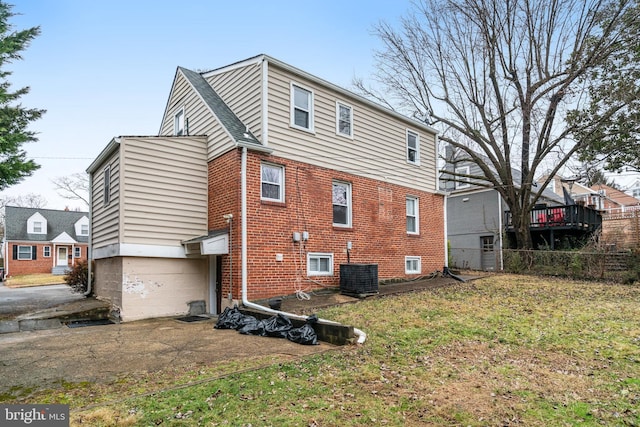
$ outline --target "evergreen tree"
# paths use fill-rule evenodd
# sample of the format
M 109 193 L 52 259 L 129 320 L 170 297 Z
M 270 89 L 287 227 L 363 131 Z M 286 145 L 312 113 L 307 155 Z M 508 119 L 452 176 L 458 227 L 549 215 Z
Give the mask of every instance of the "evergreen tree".
M 18 101 L 24 95 L 28 93 L 30 87 L 24 87 L 12 92 L 7 78 L 13 73 L 2 69 L 8 64 L 15 60 L 23 59 L 20 54 L 40 32 L 40 27 L 35 27 L 20 31 L 14 31 L 8 20 L 15 15 L 12 11 L 12 6 L 0 0 L 0 191 L 19 182 L 24 178 L 30 175 L 40 167 L 32 160 L 26 158 L 26 152 L 21 148 L 24 143 L 37 141 L 34 132 L 26 129 L 29 123 L 40 118 L 45 110 L 24 108 Z

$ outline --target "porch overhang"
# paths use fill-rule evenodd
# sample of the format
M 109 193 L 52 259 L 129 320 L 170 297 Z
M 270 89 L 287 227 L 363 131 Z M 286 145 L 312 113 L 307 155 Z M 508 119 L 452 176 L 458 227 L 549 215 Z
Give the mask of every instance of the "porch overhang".
M 210 255 L 221 255 L 229 253 L 229 234 L 228 229 L 212 230 L 207 235 L 195 237 L 181 242 L 184 248 L 185 253 L 187 256 Z

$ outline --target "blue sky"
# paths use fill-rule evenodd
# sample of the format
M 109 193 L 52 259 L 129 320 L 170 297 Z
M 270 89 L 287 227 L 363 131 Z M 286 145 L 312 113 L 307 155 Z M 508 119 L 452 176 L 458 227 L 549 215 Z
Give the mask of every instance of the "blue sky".
M 160 0 L 91 0 L 9 0 L 18 15 L 9 20 L 16 31 L 40 25 L 41 33 L 23 53 L 23 59 L 5 67 L 14 74 L 8 78 L 14 89 L 30 85 L 31 92 L 22 98 L 23 107 L 47 109 L 47 113 L 29 128 L 39 133 L 39 142 L 24 145 L 27 152 L 42 168 L 21 183 L 2 192 L 0 196 L 39 193 L 48 200 L 48 208 L 57 209 L 82 207 L 82 203 L 58 198 L 50 181 L 54 178 L 84 171 L 112 137 L 120 135 L 153 135 L 157 133 L 177 65 L 196 70 L 212 69 L 264 53 L 346 88 L 350 88 L 354 76 L 367 78 L 373 73 L 373 51 L 381 45 L 372 32 L 373 26 L 382 20 L 394 24 L 411 9 L 411 0 L 366 1 L 361 0 L 283 1 L 249 1 L 195 0 L 183 2 Z

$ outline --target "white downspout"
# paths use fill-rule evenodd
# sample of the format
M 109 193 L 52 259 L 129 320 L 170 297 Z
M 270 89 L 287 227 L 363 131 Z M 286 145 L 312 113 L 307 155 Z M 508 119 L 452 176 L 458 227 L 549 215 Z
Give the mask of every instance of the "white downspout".
M 447 217 L 448 213 L 447 208 L 448 193 L 445 193 L 444 196 L 444 210 L 443 208 L 444 214 L 444 253 L 445 257 L 444 262 L 444 266 L 448 268 L 448 252 L 449 248 L 448 241 L 448 224 Z
M 247 293 L 247 280 L 248 276 L 247 261 L 247 202 L 246 179 L 247 148 L 242 146 L 241 165 L 241 225 L 242 229 L 241 234 L 241 296 L 243 306 L 265 312 L 275 314 L 282 314 L 290 318 L 306 321 L 309 316 L 298 315 L 276 310 L 253 303 L 248 300 Z M 366 333 L 354 327 L 354 333 L 358 336 L 357 343 L 361 344 L 365 342 L 366 338 Z M 318 320 L 329 324 L 342 325 L 339 323 L 323 319 Z

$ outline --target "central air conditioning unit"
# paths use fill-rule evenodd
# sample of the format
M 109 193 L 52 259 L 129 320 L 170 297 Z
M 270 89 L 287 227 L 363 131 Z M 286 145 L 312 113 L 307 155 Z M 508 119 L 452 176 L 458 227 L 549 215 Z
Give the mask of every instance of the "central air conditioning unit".
M 340 293 L 351 296 L 362 298 L 368 296 L 378 294 L 378 264 L 340 264 Z

